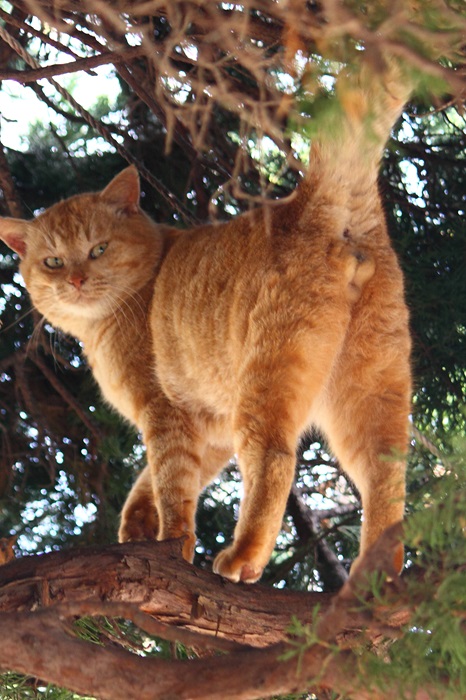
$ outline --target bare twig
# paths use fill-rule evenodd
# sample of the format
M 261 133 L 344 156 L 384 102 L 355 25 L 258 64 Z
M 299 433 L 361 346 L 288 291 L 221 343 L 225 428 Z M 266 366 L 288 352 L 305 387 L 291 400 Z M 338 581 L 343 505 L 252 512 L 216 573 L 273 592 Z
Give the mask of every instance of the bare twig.
M 326 590 L 333 591 L 338 590 L 345 583 L 348 578 L 348 574 L 340 561 L 322 536 L 321 518 L 303 503 L 299 490 L 296 486 L 293 486 L 288 501 L 288 509 L 293 519 L 301 541 L 314 544 L 316 555 L 316 567 L 323 582 Z
M 84 58 L 77 58 L 70 62 L 59 64 L 55 64 L 29 71 L 19 70 L 14 70 L 0 71 L 0 80 L 14 80 L 23 84 L 34 82 L 44 78 L 49 79 L 56 76 L 76 72 L 85 71 L 98 66 L 109 64 L 113 64 L 126 61 L 144 54 L 144 49 L 140 47 L 127 48 L 123 53 L 110 51 L 101 53 L 101 54 Z
M 103 438 L 103 434 L 86 413 L 79 402 L 66 388 L 56 375 L 46 364 L 39 354 L 35 353 L 30 357 L 57 392 L 77 415 L 96 440 L 100 442 Z

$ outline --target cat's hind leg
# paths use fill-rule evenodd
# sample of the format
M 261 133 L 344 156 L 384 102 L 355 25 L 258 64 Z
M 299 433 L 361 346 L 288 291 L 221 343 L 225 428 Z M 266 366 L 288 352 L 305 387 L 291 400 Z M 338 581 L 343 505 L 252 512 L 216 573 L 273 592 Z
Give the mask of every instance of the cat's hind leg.
M 296 460 L 296 447 L 300 435 L 308 424 L 314 401 L 323 389 L 339 346 L 339 332 L 322 331 L 319 337 L 307 337 L 295 343 L 291 339 L 275 352 L 273 357 L 257 352 L 243 372 L 240 383 L 241 387 L 234 424 L 235 446 L 244 486 L 244 493 L 233 543 L 219 554 L 214 561 L 214 571 L 233 581 L 254 582 L 259 579 L 272 553 L 282 522 L 287 500 L 294 476 Z
M 409 441 L 409 427 L 410 389 L 409 368 L 406 366 L 406 376 L 391 384 L 387 377 L 378 377 L 378 386 L 373 388 L 373 393 L 365 393 L 363 386 L 340 394 L 333 410 L 331 423 L 326 429 L 332 450 L 338 459 L 343 469 L 355 483 L 361 497 L 363 511 L 360 546 L 360 554 L 353 564 L 352 571 L 358 567 L 366 551 L 387 528 L 403 519 L 405 503 L 405 481 L 406 457 Z M 398 573 L 403 567 L 403 546 L 401 541 L 394 551 L 393 566 Z M 401 374 L 399 365 L 396 372 Z

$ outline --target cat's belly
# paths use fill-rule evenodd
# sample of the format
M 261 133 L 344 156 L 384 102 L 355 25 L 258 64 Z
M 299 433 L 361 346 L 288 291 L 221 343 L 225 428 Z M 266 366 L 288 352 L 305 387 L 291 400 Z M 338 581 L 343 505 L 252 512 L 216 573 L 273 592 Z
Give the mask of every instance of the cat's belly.
M 234 409 L 236 392 L 235 392 L 232 372 L 224 366 L 212 365 L 208 367 L 197 366 L 194 377 L 188 369 L 182 367 L 182 359 L 179 355 L 174 362 L 157 363 L 157 376 L 164 394 L 176 405 L 182 406 L 191 413 L 206 414 L 218 417 L 228 423 L 231 419 Z

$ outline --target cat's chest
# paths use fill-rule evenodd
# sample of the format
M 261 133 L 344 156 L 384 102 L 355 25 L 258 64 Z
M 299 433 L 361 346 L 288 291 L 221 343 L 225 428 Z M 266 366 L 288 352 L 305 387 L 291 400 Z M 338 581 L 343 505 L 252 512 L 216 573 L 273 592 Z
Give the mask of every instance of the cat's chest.
M 94 376 L 98 384 L 105 399 L 131 422 L 136 423 L 137 416 L 135 414 L 133 397 L 128 390 L 128 384 L 120 368 L 110 357 L 105 357 L 103 352 L 96 357 L 88 359 Z
M 107 336 L 84 345 L 85 352 L 94 377 L 98 384 L 105 399 L 129 421 L 138 426 L 141 410 L 147 401 L 146 393 L 151 382 L 150 375 L 147 371 L 143 372 L 143 368 L 147 367 L 144 348 L 136 343 L 130 348 L 121 336 L 107 333 Z

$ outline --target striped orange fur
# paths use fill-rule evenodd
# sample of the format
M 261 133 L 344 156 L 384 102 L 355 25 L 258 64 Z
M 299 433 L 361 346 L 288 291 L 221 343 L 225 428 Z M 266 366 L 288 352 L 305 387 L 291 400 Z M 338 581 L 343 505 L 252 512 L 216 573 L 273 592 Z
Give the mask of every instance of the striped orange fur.
M 385 143 L 409 93 L 393 68 L 383 77 L 362 74 L 358 81 L 339 80 L 344 110 L 339 130 L 313 144 L 308 174 L 294 195 L 280 203 L 242 215 L 227 223 L 201 226 L 180 234 L 152 222 L 139 208 L 139 180 L 133 166 L 123 171 L 100 193 L 78 195 L 51 207 L 31 222 L 2 219 L 0 237 L 22 257 L 20 268 L 34 304 L 52 323 L 82 340 L 89 363 L 106 399 L 144 433 L 148 465 L 136 482 L 122 511 L 120 541 L 186 536 L 183 555 L 191 561 L 195 542 L 195 513 L 199 493 L 235 452 L 238 456 L 245 492 L 232 544 L 217 556 L 213 570 L 234 581 L 257 581 L 273 550 L 293 478 L 297 440 L 310 424 L 321 428 L 340 463 L 358 487 L 363 503 L 362 552 L 389 526 L 403 517 L 411 385 L 408 317 L 400 269 L 389 239 L 377 186 L 378 166 Z M 401 544 L 394 563 L 401 569 L 403 556 Z

